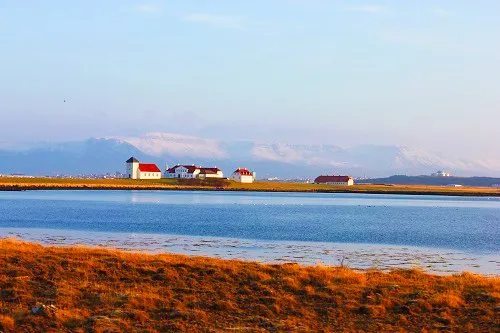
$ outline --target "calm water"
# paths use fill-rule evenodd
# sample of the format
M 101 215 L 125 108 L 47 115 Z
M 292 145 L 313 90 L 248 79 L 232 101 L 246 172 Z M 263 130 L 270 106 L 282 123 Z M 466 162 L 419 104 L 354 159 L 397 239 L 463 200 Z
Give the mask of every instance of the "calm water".
M 0 192 L 0 230 L 16 230 L 27 235 L 30 231 L 52 230 L 77 232 L 81 235 L 89 235 L 95 232 L 114 234 L 175 235 L 185 237 L 207 237 L 242 241 L 251 240 L 268 244 L 287 242 L 291 244 L 313 243 L 330 244 L 347 243 L 352 244 L 404 246 L 423 248 L 446 249 L 479 255 L 500 255 L 500 198 L 479 198 L 428 196 L 341 194 L 218 192 L 131 191 L 34 191 L 30 192 Z

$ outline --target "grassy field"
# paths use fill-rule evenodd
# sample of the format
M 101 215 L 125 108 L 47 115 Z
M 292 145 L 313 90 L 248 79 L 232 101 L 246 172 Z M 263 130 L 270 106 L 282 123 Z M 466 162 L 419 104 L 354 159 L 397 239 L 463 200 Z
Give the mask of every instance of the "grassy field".
M 11 240 L 0 240 L 0 332 L 178 332 L 182 331 L 225 332 L 235 331 L 252 332 L 276 331 L 367 332 L 500 332 L 500 279 L 496 277 L 484 277 L 465 273 L 454 276 L 434 276 L 415 270 L 397 270 L 387 273 L 372 271 L 361 273 L 342 267 L 303 267 L 296 264 L 266 265 L 254 263 L 175 255 L 153 255 L 74 247 L 48 247 Z
M 459 187 L 404 185 L 355 185 L 349 187 L 343 186 L 297 183 L 275 182 L 257 182 L 250 184 L 243 184 L 227 180 L 210 180 L 204 181 L 193 179 L 178 180 L 174 179 L 146 180 L 116 179 L 70 179 L 48 178 L 16 178 L 0 177 L 0 190 L 30 190 L 53 189 L 106 189 L 111 190 L 128 189 L 139 190 L 143 189 L 170 190 L 215 190 L 238 191 L 289 192 L 365 193 L 398 194 L 425 194 L 448 195 L 491 196 L 500 196 L 500 188 L 476 187 Z

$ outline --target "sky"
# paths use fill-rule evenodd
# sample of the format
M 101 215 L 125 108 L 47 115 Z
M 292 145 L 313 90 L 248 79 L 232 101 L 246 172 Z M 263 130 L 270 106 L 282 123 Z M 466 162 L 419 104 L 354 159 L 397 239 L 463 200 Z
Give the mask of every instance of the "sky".
M 281 0 L 223 1 L 45 0 L 0 0 L 0 143 L 6 145 L 32 141 L 65 141 L 96 137 L 140 135 L 149 132 L 181 133 L 228 140 L 245 139 L 298 143 L 359 144 L 395 144 L 444 152 L 470 158 L 496 158 L 500 149 L 498 134 L 500 126 L 500 1 L 430 0 L 389 1 Z

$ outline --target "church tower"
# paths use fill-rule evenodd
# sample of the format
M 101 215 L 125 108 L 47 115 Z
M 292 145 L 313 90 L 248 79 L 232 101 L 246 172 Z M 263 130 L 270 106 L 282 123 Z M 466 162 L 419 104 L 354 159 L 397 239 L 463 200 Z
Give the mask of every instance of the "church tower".
M 126 161 L 126 177 L 132 179 L 137 179 L 138 177 L 138 175 L 139 161 L 133 157 L 132 157 Z

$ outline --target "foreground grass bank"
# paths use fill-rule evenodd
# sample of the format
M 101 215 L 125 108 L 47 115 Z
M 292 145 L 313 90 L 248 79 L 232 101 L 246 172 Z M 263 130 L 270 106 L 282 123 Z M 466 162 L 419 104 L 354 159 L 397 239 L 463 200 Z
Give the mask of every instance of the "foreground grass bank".
M 395 331 L 426 332 L 438 331 L 489 332 L 500 331 L 500 278 L 488 278 L 465 273 L 458 276 L 436 276 L 413 270 L 394 271 L 389 273 L 374 272 L 360 273 L 344 268 L 316 267 L 303 267 L 293 264 L 271 265 L 175 255 L 153 255 L 130 253 L 98 249 L 49 247 L 9 240 L 0 240 L 0 331 L 11 332 L 103 332 L 248 331 L 342 331 L 391 332 Z
M 317 184 L 277 182 L 257 182 L 250 184 L 244 184 L 226 180 L 215 179 L 203 181 L 195 179 L 186 179 L 182 180 L 174 179 L 146 180 L 116 179 L 78 179 L 44 178 L 18 178 L 0 177 L 0 190 L 8 191 L 31 190 L 83 189 L 98 190 L 197 190 L 248 191 L 271 192 L 307 192 L 330 193 L 361 193 L 384 194 L 407 194 L 422 195 L 426 194 L 441 195 L 472 196 L 500 196 L 500 188 L 476 187 L 458 187 L 436 186 L 406 185 L 367 185 L 341 186 Z

